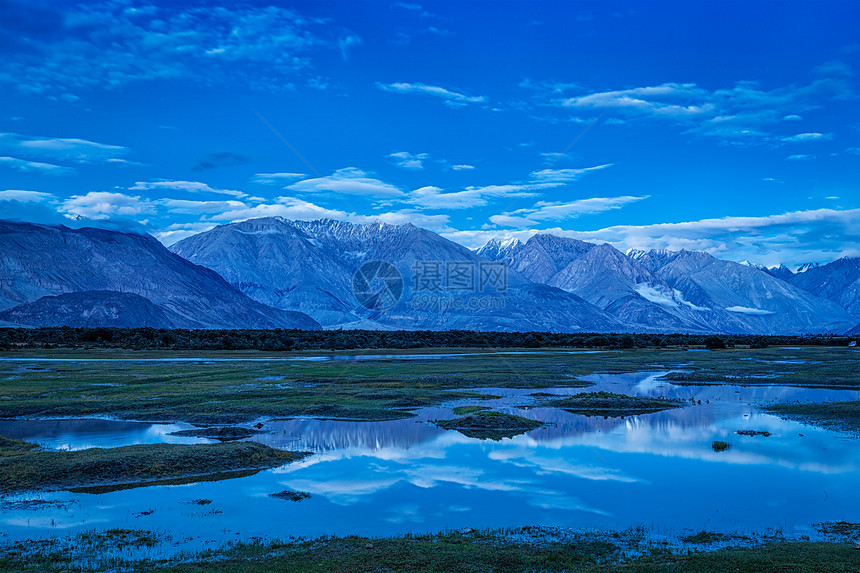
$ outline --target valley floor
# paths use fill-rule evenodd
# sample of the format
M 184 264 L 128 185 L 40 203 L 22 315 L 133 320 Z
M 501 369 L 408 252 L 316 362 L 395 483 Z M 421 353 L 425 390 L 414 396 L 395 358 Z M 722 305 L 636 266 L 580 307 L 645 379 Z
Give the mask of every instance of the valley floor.
M 526 407 L 510 401 L 521 415 L 531 408 L 612 419 L 687 406 L 696 400 L 661 401 L 606 392 L 583 394 L 577 401 L 543 390 L 579 392 L 601 377 L 655 372 L 654 382 L 684 387 L 780 387 L 856 393 L 860 388 L 860 353 L 850 348 L 768 348 L 691 352 L 681 348 L 603 351 L 512 349 L 447 349 L 278 353 L 231 351 L 20 350 L 0 352 L 0 417 L 22 429 L 31 421 L 69 418 L 170 423 L 182 428 L 173 433 L 190 441 L 179 443 L 155 443 L 60 452 L 6 436 L 0 439 L 0 514 L 19 510 L 16 494 L 54 490 L 83 491 L 97 495 L 121 487 L 175 484 L 238 477 L 301 459 L 304 453 L 241 440 L 254 436 L 252 424 L 297 419 L 371 421 L 406 420 L 419 411 L 457 404 L 452 413 L 465 417 L 446 424 L 467 438 L 509 438 L 548 425 L 494 410 L 502 393 L 532 401 Z M 104 528 L 63 536 L 6 539 L 0 533 L 0 571 L 98 571 L 106 569 L 142 571 L 688 571 L 860 571 L 860 525 L 850 522 L 823 524 L 814 538 L 770 532 L 732 534 L 704 531 L 667 544 L 637 528 L 616 532 L 532 527 L 381 537 L 342 536 L 280 541 L 245 538 L 198 550 L 161 553 L 154 548 L 166 545 L 182 547 L 184 540 L 168 530 L 138 528 L 126 518 L 129 527 Z M 766 404 L 763 409 L 804 423 L 857 433 L 860 400 Z M 270 496 L 301 502 L 308 494 L 287 490 Z M 733 425 L 754 437 L 768 433 Z M 421 421 L 445 428 L 446 422 L 429 418 Z M 206 436 L 226 443 L 201 443 Z

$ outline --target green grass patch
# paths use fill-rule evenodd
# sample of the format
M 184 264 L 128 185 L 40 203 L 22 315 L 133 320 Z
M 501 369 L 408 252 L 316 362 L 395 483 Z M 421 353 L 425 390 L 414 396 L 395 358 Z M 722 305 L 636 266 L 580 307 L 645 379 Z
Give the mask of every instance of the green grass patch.
M 208 475 L 216 474 L 224 476 L 225 472 L 254 471 L 279 466 L 302 457 L 307 454 L 277 450 L 261 444 L 251 442 L 191 445 L 163 444 L 137 445 L 106 449 L 96 448 L 70 452 L 60 451 L 42 451 L 28 448 L 25 442 L 4 439 L 0 451 L 0 492 L 5 493 L 29 490 L 81 488 L 115 488 L 131 485 L 163 483 L 165 479 L 201 481 Z
M 721 452 L 726 451 L 731 448 L 731 444 L 725 441 L 715 440 L 711 445 L 714 452 Z
M 511 414 L 489 411 L 479 411 L 462 417 L 450 420 L 438 420 L 434 423 L 443 429 L 456 430 L 470 438 L 498 440 L 504 438 L 510 438 L 534 429 L 541 427 L 544 423 Z
M 258 434 L 267 433 L 261 430 L 239 427 L 225 426 L 214 427 L 183 430 L 172 432 L 171 435 L 190 437 L 195 437 L 218 440 L 223 442 L 232 441 L 248 438 Z
M 860 432 L 860 400 L 851 401 L 816 403 L 801 403 L 795 404 L 789 403 L 770 405 L 763 409 L 780 415 L 786 418 L 793 419 L 827 428 L 851 432 L 855 433 Z
M 285 490 L 280 492 L 271 494 L 268 496 L 273 498 L 296 502 L 298 502 L 311 497 L 310 493 L 299 491 Z
M 649 413 L 679 407 L 683 405 L 681 401 L 658 398 L 636 397 L 602 391 L 600 392 L 581 393 L 561 399 L 548 402 L 545 405 L 561 408 L 571 413 L 595 416 L 617 417 Z
M 465 406 L 454 407 L 452 410 L 455 415 L 462 416 L 479 412 L 484 411 L 490 409 L 490 408 L 486 406 L 474 405 L 469 405 Z

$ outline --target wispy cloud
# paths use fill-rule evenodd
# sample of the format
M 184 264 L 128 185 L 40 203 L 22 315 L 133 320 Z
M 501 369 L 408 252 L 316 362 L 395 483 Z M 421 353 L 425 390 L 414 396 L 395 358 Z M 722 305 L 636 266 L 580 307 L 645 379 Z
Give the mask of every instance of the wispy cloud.
M 179 180 L 162 180 L 160 181 L 137 182 L 129 189 L 140 191 L 165 190 L 182 191 L 190 193 L 209 193 L 233 196 L 239 198 L 247 197 L 247 194 L 238 190 L 220 189 L 212 188 L 208 184 L 200 182 Z
M 12 150 L 18 155 L 23 155 L 28 158 L 68 161 L 80 164 L 99 163 L 110 163 L 124 155 L 129 151 L 127 147 L 101 143 L 79 138 L 54 138 L 34 136 L 16 133 L 6 132 L 0 134 L 0 150 Z
M 649 195 L 638 196 L 601 197 L 582 199 L 570 202 L 551 202 L 541 201 L 536 203 L 533 207 L 520 209 L 507 213 L 491 216 L 490 220 L 498 225 L 532 227 L 548 221 L 558 221 L 575 218 L 584 215 L 595 214 L 611 210 L 619 209 L 629 204 L 647 199 Z
M 40 202 L 55 198 L 54 194 L 25 190 L 0 190 L 0 201 L 16 201 L 24 203 L 31 202 Z
M 387 157 L 391 158 L 397 166 L 405 169 L 416 170 L 420 170 L 424 168 L 424 161 L 428 159 L 429 155 L 425 153 L 414 154 L 404 151 L 390 153 Z
M 799 133 L 797 134 L 779 137 L 780 141 L 788 143 L 800 143 L 816 141 L 828 140 L 833 138 L 833 134 L 813 133 Z
M 490 200 L 505 198 L 520 198 L 537 197 L 543 191 L 572 184 L 587 174 L 605 169 L 612 164 L 606 164 L 592 167 L 576 169 L 546 169 L 532 172 L 527 180 L 505 184 L 478 186 L 470 186 L 463 190 L 447 192 L 436 186 L 427 186 L 415 190 L 402 200 L 420 208 L 427 209 L 441 209 L 452 210 L 486 206 Z M 506 216 L 513 216 L 509 212 Z
M 338 40 L 338 45 L 343 61 L 348 62 L 350 58 L 351 50 L 363 44 L 363 40 L 358 36 L 352 33 L 341 36 Z
M 168 4 L 137 4 L 116 0 L 89 3 L 15 3 L 18 19 L 0 20 L 0 34 L 9 38 L 0 67 L 0 82 L 14 85 L 20 92 L 61 95 L 84 89 L 113 90 L 132 82 L 180 78 L 207 85 L 240 82 L 253 89 L 279 90 L 291 87 L 290 79 L 309 69 L 312 55 L 319 50 L 338 50 L 345 56 L 362 41 L 353 33 L 344 33 L 340 38 L 331 38 L 323 21 L 304 17 L 289 8 L 261 5 L 183 6 Z M 52 33 L 39 35 L 38 41 L 27 41 L 14 24 L 20 20 L 47 21 Z
M 446 105 L 454 107 L 461 107 L 470 104 L 486 103 L 488 101 L 486 97 L 482 96 L 470 96 L 463 93 L 438 86 L 429 85 L 421 83 L 406 83 L 400 82 L 387 84 L 379 83 L 376 84 L 379 89 L 389 92 L 403 94 L 411 94 L 424 95 L 442 99 Z
M 587 174 L 605 169 L 612 166 L 612 164 L 605 164 L 586 168 L 572 169 L 545 169 L 532 172 L 531 177 L 533 181 L 541 182 L 558 183 L 563 184 L 577 181 Z
M 507 185 L 492 185 L 480 187 L 467 187 L 464 191 L 446 192 L 440 188 L 433 186 L 426 186 L 411 192 L 405 201 L 417 207 L 428 209 L 453 210 L 484 206 L 488 204 L 490 199 L 521 197 L 532 197 L 537 196 L 537 190 L 547 187 L 537 184 L 511 184 Z
M 390 198 L 406 196 L 404 192 L 395 186 L 372 177 L 366 171 L 353 167 L 348 167 L 335 171 L 331 176 L 307 179 L 296 182 L 284 187 L 297 193 L 336 193 L 348 195 L 356 195 L 377 198 Z
M 173 213 L 186 214 L 204 214 L 221 213 L 245 209 L 248 207 L 246 203 L 239 201 L 202 201 L 171 199 L 161 199 L 156 201 L 160 205 L 162 205 Z
M 29 173 L 37 173 L 45 175 L 57 176 L 67 174 L 73 172 L 73 169 L 53 164 L 29 161 L 13 157 L 2 156 L 0 159 L 0 167 L 6 167 L 20 172 Z
M 259 184 L 270 185 L 282 185 L 306 178 L 308 174 L 285 172 L 278 173 L 257 173 L 251 178 L 251 182 Z
M 451 168 L 455 171 L 467 171 L 475 169 L 476 168 L 472 165 L 466 164 L 456 164 L 451 166 Z
M 278 216 L 290 219 L 305 220 L 328 218 L 344 220 L 348 218 L 349 214 L 343 211 L 330 209 L 294 197 L 280 197 L 277 203 L 271 204 L 260 204 L 249 207 L 232 208 L 213 215 L 209 220 L 224 222 L 229 222 L 262 217 L 271 217 Z
M 856 97 L 849 83 L 840 77 L 821 77 L 806 85 L 794 85 L 765 90 L 755 82 L 738 82 L 732 87 L 712 90 L 703 88 L 694 83 L 669 83 L 618 90 L 600 91 L 559 97 L 561 92 L 544 93 L 543 103 L 569 110 L 610 114 L 607 120 L 626 121 L 643 120 L 672 122 L 686 128 L 687 133 L 717 138 L 733 145 L 766 145 L 778 146 L 782 144 L 828 140 L 833 134 L 817 133 L 779 134 L 781 122 L 802 120 L 799 112 L 820 108 L 829 99 L 851 99 Z

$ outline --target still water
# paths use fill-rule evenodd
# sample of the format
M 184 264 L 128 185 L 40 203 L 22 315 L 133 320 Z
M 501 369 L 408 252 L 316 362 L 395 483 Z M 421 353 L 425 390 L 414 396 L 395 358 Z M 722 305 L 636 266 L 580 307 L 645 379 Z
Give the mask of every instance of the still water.
M 583 529 L 620 529 L 641 525 L 653 533 L 671 536 L 704 529 L 732 533 L 781 530 L 789 536 L 816 535 L 812 524 L 832 520 L 860 521 L 860 450 L 856 436 L 787 421 L 760 411 L 760 406 L 774 401 L 860 399 L 858 391 L 766 386 L 675 386 L 659 379 L 660 372 L 588 376 L 594 387 L 550 390 L 561 395 L 600 389 L 634 395 L 680 397 L 689 404 L 683 408 L 627 418 L 587 417 L 545 407 L 526 390 L 480 389 L 503 397 L 481 404 L 546 422 L 547 426 L 510 439 L 482 441 L 437 428 L 430 420 L 453 417 L 450 407 L 470 403 L 467 399 L 419 411 L 416 418 L 379 423 L 302 419 L 264 422 L 266 432 L 253 439 L 278 448 L 314 452 L 303 460 L 245 478 L 177 486 L 158 486 L 99 494 L 59 492 L 10 496 L 0 499 L 0 540 L 45 537 L 120 527 L 169 531 L 174 547 L 192 549 L 231 540 L 269 539 L 328 534 L 386 535 L 465 528 L 494 528 L 535 524 Z M 191 443 L 208 441 L 169 435 L 188 424 L 156 424 L 103 420 L 0 420 L 0 435 L 28 440 L 56 450 L 161 442 Z M 268 496 L 286 489 L 309 492 L 310 499 L 293 503 Z M 710 446 L 715 439 L 732 443 L 730 450 L 716 454 Z M 737 435 L 736 430 L 770 431 L 770 437 Z M 37 498 L 41 504 L 21 504 Z M 204 506 L 192 500 L 212 500 Z

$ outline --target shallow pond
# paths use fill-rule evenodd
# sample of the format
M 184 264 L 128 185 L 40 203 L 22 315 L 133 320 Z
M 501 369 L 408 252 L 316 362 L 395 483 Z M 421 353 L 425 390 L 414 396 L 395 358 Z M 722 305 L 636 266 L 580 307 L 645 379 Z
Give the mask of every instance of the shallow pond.
M 770 386 L 676 386 L 659 379 L 660 372 L 629 374 L 604 374 L 587 377 L 594 387 L 540 390 L 561 395 L 602 390 L 645 396 L 664 396 L 684 399 L 686 407 L 646 415 L 617 418 L 588 417 L 546 407 L 527 390 L 481 389 L 502 397 L 480 404 L 547 422 L 547 426 L 510 439 L 481 441 L 435 427 L 430 420 L 453 417 L 450 407 L 471 403 L 465 400 L 419 411 L 417 418 L 380 423 L 303 419 L 264 422 L 265 433 L 253 438 L 274 447 L 315 452 L 304 460 L 245 478 L 177 486 L 158 486 L 98 494 L 59 492 L 8 496 L 0 502 L 0 529 L 5 540 L 52 536 L 94 529 L 137 528 L 169 531 L 172 541 L 159 551 L 186 550 L 229 541 L 337 534 L 387 535 L 452 529 L 539 525 L 616 530 L 643 524 L 650 533 L 672 536 L 702 529 L 725 532 L 782 531 L 789 535 L 816 535 L 813 523 L 831 520 L 860 521 L 860 449 L 856 437 L 791 422 L 762 412 L 759 406 L 774 401 L 860 399 L 858 391 Z M 57 450 L 160 442 L 191 443 L 208 441 L 169 435 L 174 431 L 191 427 L 186 424 L 154 424 L 105 420 L 0 420 L 0 435 L 33 441 Z M 311 498 L 296 503 L 268 496 L 286 489 L 311 493 Z M 732 443 L 730 450 L 717 453 L 710 446 L 715 439 Z M 770 437 L 737 435 L 736 430 L 770 431 Z M 200 499 L 212 500 L 204 506 L 192 502 Z

